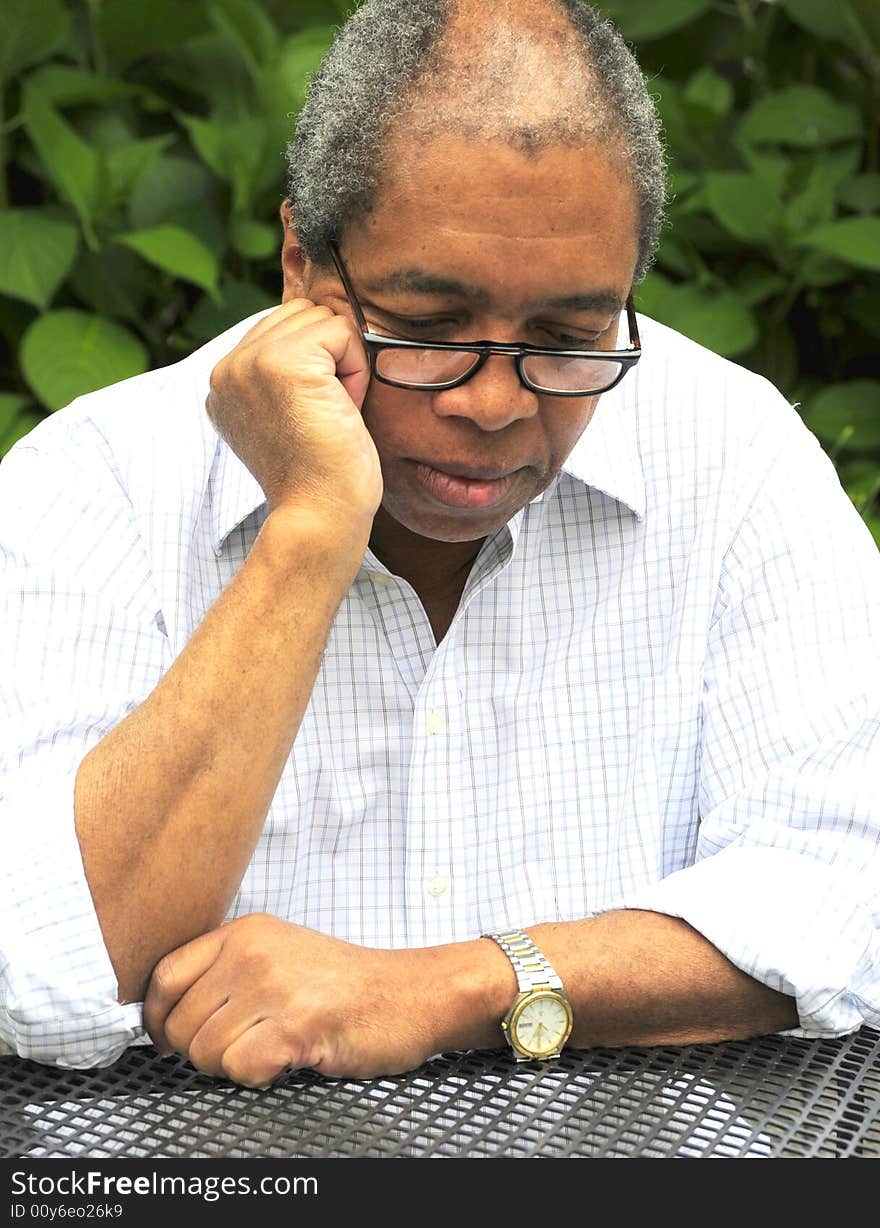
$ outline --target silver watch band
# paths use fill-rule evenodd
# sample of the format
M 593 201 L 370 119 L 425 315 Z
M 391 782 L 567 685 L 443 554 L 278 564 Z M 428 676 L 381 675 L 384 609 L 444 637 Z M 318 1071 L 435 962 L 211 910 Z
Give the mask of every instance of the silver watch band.
M 518 929 L 503 931 L 494 931 L 483 936 L 493 939 L 502 949 L 512 962 L 517 978 L 519 991 L 523 994 L 545 986 L 563 992 L 562 981 L 549 962 L 526 934 Z

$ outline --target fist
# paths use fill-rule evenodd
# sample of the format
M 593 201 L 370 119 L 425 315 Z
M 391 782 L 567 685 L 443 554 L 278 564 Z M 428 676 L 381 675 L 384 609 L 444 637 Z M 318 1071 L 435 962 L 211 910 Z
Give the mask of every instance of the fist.
M 382 499 L 383 488 L 379 457 L 360 413 L 370 379 L 369 362 L 359 332 L 350 320 L 308 300 L 298 298 L 281 306 L 257 323 L 233 349 L 219 361 L 212 372 L 206 408 L 213 425 L 255 477 L 265 493 L 270 512 L 282 506 L 306 506 L 337 517 L 371 521 Z

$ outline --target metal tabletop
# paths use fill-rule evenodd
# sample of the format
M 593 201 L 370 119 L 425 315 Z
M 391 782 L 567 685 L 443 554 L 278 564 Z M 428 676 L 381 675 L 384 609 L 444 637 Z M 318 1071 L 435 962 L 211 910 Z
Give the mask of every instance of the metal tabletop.
M 371 1080 L 331 1080 L 309 1071 L 294 1072 L 266 1091 L 248 1089 L 201 1075 L 179 1057 L 160 1059 L 151 1048 L 133 1048 L 111 1067 L 90 1071 L 63 1070 L 8 1057 L 0 1059 L 0 1155 L 6 1158 L 109 1158 L 584 1157 L 880 1157 L 880 1032 L 865 1029 L 843 1039 L 811 1040 L 770 1036 L 751 1041 L 672 1048 L 570 1050 L 552 1064 L 515 1064 L 507 1051 L 444 1054 L 409 1074 Z

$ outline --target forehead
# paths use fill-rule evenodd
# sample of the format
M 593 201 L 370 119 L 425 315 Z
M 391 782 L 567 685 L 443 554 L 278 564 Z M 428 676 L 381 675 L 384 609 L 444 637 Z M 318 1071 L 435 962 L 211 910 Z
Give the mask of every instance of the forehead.
M 599 149 L 558 145 L 532 155 L 496 141 L 474 141 L 448 136 L 417 149 L 404 143 L 395 149 L 371 214 L 346 232 L 345 251 L 361 278 L 396 281 L 396 288 L 405 293 L 414 272 L 467 286 L 477 300 L 521 302 L 547 298 L 549 287 L 558 288 L 557 297 L 610 288 L 622 302 L 630 288 L 638 253 L 638 214 L 634 190 L 616 158 Z

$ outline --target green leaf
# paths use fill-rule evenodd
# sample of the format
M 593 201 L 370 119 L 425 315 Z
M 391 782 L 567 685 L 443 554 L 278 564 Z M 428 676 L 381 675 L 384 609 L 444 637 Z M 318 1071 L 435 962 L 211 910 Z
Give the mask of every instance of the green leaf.
M 804 421 L 826 447 L 835 447 L 844 438 L 846 448 L 853 451 L 866 451 L 880 447 L 880 380 L 859 379 L 829 386 L 817 394 L 802 411 Z
M 803 245 L 861 268 L 880 271 L 880 218 L 860 217 L 839 220 L 817 228 L 801 239 Z
M 880 37 L 875 0 L 864 0 L 854 3 L 850 0 L 834 0 L 833 4 L 826 0 L 781 0 L 782 6 L 793 20 L 811 33 L 823 38 L 844 42 L 857 50 L 864 50 L 866 42 L 873 41 L 876 48 Z
M 845 206 L 861 213 L 869 213 L 880 212 L 880 173 L 874 172 L 868 172 L 855 176 L 838 187 L 837 199 Z
M 787 204 L 785 212 L 785 226 L 788 233 L 796 238 L 815 227 L 832 221 L 835 215 L 835 197 L 838 185 L 852 175 L 861 158 L 861 149 L 855 145 L 848 145 L 841 148 L 825 150 L 815 156 L 800 189 Z
M 813 148 L 839 141 L 861 138 L 863 128 L 861 116 L 856 107 L 838 101 L 828 92 L 812 85 L 793 85 L 763 97 L 748 110 L 740 125 L 739 132 L 741 139 L 755 143 L 779 143 L 801 148 Z
M 880 492 L 880 465 L 875 460 L 863 459 L 854 459 L 841 464 L 838 470 L 842 485 L 853 502 L 859 510 L 866 510 Z
M 71 204 L 79 217 L 88 241 L 95 247 L 96 243 L 93 225 L 101 200 L 102 177 L 98 153 L 47 103 L 29 87 L 25 87 L 23 109 L 25 126 L 46 171 L 62 197 Z
M 115 201 L 127 201 L 137 183 L 149 174 L 161 153 L 175 138 L 171 134 L 130 141 L 116 146 L 104 153 L 110 186 L 111 197 Z
M 277 57 L 279 50 L 279 36 L 271 19 L 254 0 L 213 0 L 209 6 L 209 15 L 215 27 L 230 38 L 238 49 L 252 76 L 257 77 L 262 67 Z
M 631 0 L 601 0 L 600 8 L 609 16 L 627 40 L 647 40 L 667 34 L 686 25 L 713 7 L 713 0 L 663 0 L 663 4 L 657 3 L 634 4 Z
M 119 70 L 123 70 L 135 61 L 178 47 L 187 40 L 210 29 L 210 24 L 205 5 L 182 0 L 151 0 L 148 7 L 130 0 L 105 0 L 97 7 L 96 26 L 98 36 L 110 60 Z
M 748 263 L 736 274 L 732 287 L 738 299 L 745 305 L 749 307 L 757 306 L 787 289 L 790 282 L 777 271 L 760 264 Z
M 223 281 L 221 288 L 221 298 L 219 302 L 204 298 L 198 303 L 186 322 L 186 333 L 194 344 L 202 344 L 258 312 L 280 305 L 280 285 L 278 297 L 272 298 L 261 286 L 230 278 Z
M 259 260 L 280 253 L 281 242 L 280 225 L 276 228 L 266 223 L 243 219 L 234 219 L 232 225 L 232 238 L 234 249 L 246 258 Z
M 181 115 L 181 121 L 188 131 L 196 150 L 205 162 L 219 177 L 233 186 L 233 212 L 242 215 L 249 213 L 252 201 L 262 188 L 274 183 L 280 184 L 283 177 L 283 152 L 287 130 L 287 121 L 271 121 L 261 117 L 252 117 L 235 122 L 222 122 Z
M 137 230 L 146 229 L 161 223 L 174 224 L 194 234 L 220 257 L 228 244 L 227 203 L 224 187 L 193 154 L 182 156 L 162 154 L 148 173 L 135 186 L 130 197 L 128 211 L 131 228 Z
M 144 86 L 114 80 L 96 75 L 84 69 L 66 64 L 48 63 L 34 70 L 27 78 L 28 88 L 54 106 L 68 106 L 99 102 L 137 95 L 156 97 Z
M 785 394 L 793 387 L 797 379 L 799 364 L 799 355 L 798 346 L 791 330 L 784 322 L 763 330 L 757 344 L 749 353 L 745 361 L 749 368 L 763 375 Z
M 41 309 L 47 306 L 57 288 L 68 274 L 75 259 L 80 236 L 76 226 L 49 216 L 40 208 L 0 211 L 0 292 L 28 302 Z
M 847 314 L 861 326 L 869 334 L 880 337 L 880 286 L 876 282 L 870 286 L 864 285 L 858 285 L 848 290 L 845 306 Z
M 115 236 L 115 242 L 126 246 L 140 255 L 152 265 L 174 276 L 196 284 L 213 295 L 217 293 L 218 262 L 213 252 L 197 237 L 177 226 L 166 224 L 161 224 L 149 229 L 131 232 Z
M 721 287 L 690 284 L 672 285 L 651 272 L 635 293 L 638 309 L 723 356 L 732 357 L 750 350 L 758 339 L 759 333 L 753 314 L 733 293 Z
M 737 140 L 736 144 L 746 164 L 760 182 L 772 191 L 776 197 L 782 197 L 786 192 L 793 170 L 792 158 L 777 150 L 757 148 L 742 140 Z
M 33 404 L 32 399 L 27 394 L 0 392 L 0 437 L 5 436 L 11 429 L 20 412 Z
M 708 173 L 705 177 L 706 198 L 713 213 L 726 230 L 744 242 L 758 245 L 773 241 L 781 228 L 783 213 L 780 199 L 754 175 L 743 172 L 721 171 Z
M 709 66 L 703 66 L 691 79 L 684 92 L 684 96 L 687 101 L 698 105 L 719 119 L 728 114 L 733 103 L 733 89 L 729 81 Z
M 25 436 L 44 419 L 45 415 L 33 410 L 25 410 L 19 413 L 6 432 L 0 435 L 0 456 L 5 455 L 19 439 Z
M 59 47 L 67 36 L 69 19 L 60 0 L 4 0 L 2 15 L 2 36 L 0 40 L 0 80 L 11 77 L 29 64 L 44 59 Z
M 147 350 L 140 341 L 121 325 L 106 319 L 75 310 L 62 310 L 48 313 L 34 321 L 25 334 L 21 348 L 21 365 L 26 380 L 42 404 L 52 411 L 61 408 L 79 396 L 145 371 L 149 361 Z
M 121 246 L 106 245 L 99 251 L 84 250 L 77 261 L 70 278 L 70 288 L 82 304 L 98 315 L 117 318 L 138 325 L 144 317 L 145 306 L 152 289 L 152 279 L 146 275 L 143 262 L 135 253 Z
M 335 27 L 322 25 L 305 29 L 284 39 L 277 62 L 264 71 L 256 82 L 256 93 L 261 110 L 267 114 L 286 116 L 299 111 L 306 99 L 310 77 L 316 72 L 335 34 Z
M 810 251 L 805 253 L 800 253 L 796 268 L 798 280 L 806 287 L 825 287 L 851 281 L 852 267 L 843 261 L 818 251 Z M 835 318 L 824 311 L 822 318 Z

